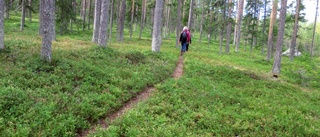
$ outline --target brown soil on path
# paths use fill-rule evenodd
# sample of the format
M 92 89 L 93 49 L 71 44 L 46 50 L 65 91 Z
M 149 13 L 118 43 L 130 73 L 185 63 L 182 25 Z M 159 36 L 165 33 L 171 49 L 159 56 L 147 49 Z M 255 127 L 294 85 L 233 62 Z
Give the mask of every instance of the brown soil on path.
M 152 85 L 151 87 L 147 87 L 141 92 L 136 96 L 132 98 L 127 102 L 120 108 L 116 111 L 110 114 L 104 118 L 100 119 L 99 122 L 90 129 L 82 132 L 77 136 L 80 137 L 86 137 L 88 134 L 96 132 L 96 131 L 98 127 L 101 127 L 106 130 L 113 121 L 121 116 L 129 110 L 133 108 L 136 104 L 149 98 L 152 94 L 152 93 L 155 89 Z M 179 56 L 178 62 L 175 70 L 172 76 L 173 76 L 173 78 L 179 79 L 183 74 L 183 56 Z
M 183 74 L 183 56 L 179 56 L 179 60 L 178 61 L 177 66 L 173 74 L 173 78 L 179 79 Z

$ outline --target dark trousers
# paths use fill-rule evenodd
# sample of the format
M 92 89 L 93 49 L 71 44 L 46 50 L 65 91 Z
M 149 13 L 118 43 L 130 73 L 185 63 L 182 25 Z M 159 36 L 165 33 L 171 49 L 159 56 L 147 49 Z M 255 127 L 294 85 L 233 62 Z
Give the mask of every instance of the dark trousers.
M 186 45 L 186 51 L 188 51 L 189 43 Z

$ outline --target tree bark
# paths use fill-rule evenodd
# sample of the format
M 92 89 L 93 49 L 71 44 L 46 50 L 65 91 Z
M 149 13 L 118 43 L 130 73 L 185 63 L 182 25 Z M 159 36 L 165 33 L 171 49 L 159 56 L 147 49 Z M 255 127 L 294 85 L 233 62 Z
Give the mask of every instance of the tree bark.
M 181 0 L 178 0 L 177 16 L 177 20 L 176 31 L 176 47 L 179 47 L 179 41 L 181 29 L 181 10 L 182 4 Z
M 110 3 L 109 0 L 104 0 L 102 1 L 101 10 L 100 27 L 99 34 L 99 38 L 98 42 L 99 46 L 103 47 L 107 47 L 107 36 L 108 22 L 109 16 L 108 18 L 109 12 L 109 7 Z
M 52 25 L 53 25 L 56 23 L 52 21 L 52 16 L 54 15 L 52 12 L 52 8 L 54 5 L 54 0 L 45 0 L 47 1 L 42 1 L 41 4 L 43 4 L 42 8 L 43 8 L 41 13 L 42 19 L 40 23 L 44 26 L 43 27 L 42 33 L 43 31 L 42 40 L 41 57 L 43 59 L 46 61 L 51 62 L 52 58 L 52 47 L 51 49 L 52 43 Z
M 141 20 L 140 25 L 140 30 L 139 39 L 141 39 L 143 29 L 144 29 L 145 22 L 146 18 L 145 20 L 146 14 L 145 16 L 146 12 L 146 1 L 148 0 L 143 0 L 142 3 L 141 18 L 140 22 Z
M 21 20 L 20 29 L 21 31 L 24 30 L 25 20 L 25 0 L 22 0 L 22 5 L 21 3 L 22 9 L 21 13 L 22 11 L 21 16 Z
M 235 52 L 238 52 L 239 45 L 240 43 L 241 27 L 242 16 L 243 12 L 244 0 L 239 0 L 239 7 L 237 17 L 237 28 L 236 32 L 237 32 L 236 36 L 237 34 L 236 39 L 236 45 Z
M 32 22 L 32 10 L 29 9 L 28 12 L 29 10 L 29 22 Z M 32 0 L 29 0 L 29 7 L 32 7 Z
M 301 1 L 299 0 L 297 0 L 295 17 L 295 22 L 294 26 L 293 31 L 291 42 L 290 55 L 290 61 L 293 61 L 294 53 L 295 55 L 296 41 L 298 29 L 299 16 L 300 6 Z
M 88 15 L 88 30 L 90 30 L 90 29 L 91 23 L 90 25 L 91 21 L 91 18 L 90 17 L 92 10 L 92 0 L 89 0 L 89 4 Z
M 282 48 L 284 33 L 285 24 L 286 12 L 287 0 L 282 0 L 281 2 L 280 19 L 278 34 L 277 38 L 276 53 L 274 58 L 274 62 L 272 72 L 274 77 L 278 77 L 279 73 L 280 75 L 281 65 Z
M 83 22 L 83 28 L 81 29 L 85 30 L 86 26 L 86 12 L 87 6 L 86 8 L 87 2 L 86 0 L 83 0 L 84 4 L 83 2 L 83 16 L 82 14 Z
M 4 0 L 0 0 L 0 50 L 5 48 L 4 45 L 4 20 L 5 6 L 5 2 Z
M 232 15 L 232 0 L 229 0 L 228 7 L 229 7 L 228 10 L 228 19 L 227 23 L 228 21 L 227 30 L 226 43 L 226 47 L 225 52 L 228 53 L 229 53 L 230 45 L 231 28 L 232 22 L 231 23 Z
M 52 0 L 51 4 L 50 5 L 51 7 L 50 8 L 51 12 L 50 10 L 51 14 L 50 12 L 51 16 L 50 14 L 51 24 L 52 22 L 51 27 L 51 32 L 52 40 L 56 40 L 55 24 L 55 0 Z
M 203 28 L 204 17 L 204 13 L 205 9 L 204 10 L 205 6 L 205 2 L 201 3 L 203 4 L 202 7 L 202 13 L 201 17 L 200 30 L 200 36 L 199 41 L 201 44 L 202 40 Z
M 110 21 L 109 36 L 109 42 L 111 42 L 112 38 L 112 34 L 113 24 L 113 20 L 114 8 L 115 0 L 112 0 L 110 14 Z
M 154 18 L 153 33 L 152 38 L 153 36 L 152 41 L 152 51 L 155 52 L 160 52 L 161 42 L 162 44 L 161 32 L 162 24 L 162 20 L 161 16 L 162 18 L 163 4 L 163 0 L 156 0 L 156 4 Z
M 133 28 L 134 18 L 135 4 L 135 0 L 132 0 L 131 14 L 131 18 L 130 27 L 130 39 L 132 39 Z
M 270 22 L 269 28 L 268 39 L 268 46 L 266 58 L 267 61 L 270 61 L 271 56 L 273 52 L 272 50 L 273 48 L 273 27 L 275 23 L 276 19 L 277 11 L 278 0 L 273 0 L 271 17 Z
M 121 5 L 119 10 L 120 10 L 119 16 L 119 20 L 118 21 L 120 22 L 117 22 L 117 41 L 122 42 L 123 42 L 124 38 L 124 24 L 126 9 L 126 0 L 122 0 Z
M 101 0 L 95 0 L 95 8 L 94 19 L 93 34 L 92 42 L 98 43 L 99 36 L 100 24 L 101 8 Z
M 211 40 L 212 30 L 212 25 L 210 24 L 208 28 L 208 41 L 210 44 Z M 213 20 L 213 9 L 214 8 L 210 9 L 210 21 L 212 24 Z
M 316 12 L 315 17 L 314 25 L 313 32 L 312 40 L 311 49 L 310 53 L 311 53 L 310 57 L 312 60 L 313 54 L 314 40 L 316 27 L 317 21 L 318 12 L 318 8 L 319 0 L 317 0 Z
M 264 3 L 264 14 L 263 25 L 262 36 L 264 37 L 266 32 L 266 28 L 265 30 L 266 26 L 266 20 L 267 6 L 267 0 L 265 0 Z M 260 46 L 262 46 L 261 53 L 263 56 L 264 52 L 265 41 L 263 39 L 263 44 Z
M 188 25 L 188 29 L 191 30 L 192 24 L 193 14 L 193 10 L 194 0 L 190 0 L 190 5 L 189 12 Z

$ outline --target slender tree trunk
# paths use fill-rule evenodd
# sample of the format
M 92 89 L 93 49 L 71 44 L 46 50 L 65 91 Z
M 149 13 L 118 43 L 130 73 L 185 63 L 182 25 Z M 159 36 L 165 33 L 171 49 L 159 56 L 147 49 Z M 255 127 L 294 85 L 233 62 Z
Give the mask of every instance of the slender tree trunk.
M 83 28 L 81 29 L 85 30 L 86 26 L 86 10 L 87 12 L 86 8 L 87 9 L 86 5 L 87 7 L 87 1 L 86 0 L 82 1 L 84 2 L 83 5 L 83 16 L 82 14 L 83 18 Z
M 89 4 L 88 15 L 88 30 L 90 30 L 91 22 L 91 17 L 90 17 L 92 9 L 92 0 L 89 0 Z
M 264 37 L 266 33 L 266 28 L 265 30 L 266 26 L 266 20 L 267 6 L 267 0 L 265 0 L 264 3 L 264 12 L 263 27 L 263 32 L 262 30 L 263 35 L 262 36 Z M 261 46 L 262 46 L 261 53 L 263 56 L 264 52 L 264 47 L 265 43 L 264 45 L 265 41 L 263 39 L 263 42 Z
M 29 9 L 28 12 L 29 10 L 29 22 L 32 22 L 32 10 Z M 29 7 L 32 7 L 32 0 L 29 0 Z
M 299 16 L 300 6 L 301 1 L 300 0 L 296 0 L 297 4 L 296 5 L 295 22 L 294 26 L 293 31 L 291 42 L 290 55 L 290 61 L 293 61 L 294 53 L 295 55 L 296 41 L 298 29 Z
M 155 7 L 153 7 L 152 9 L 151 7 L 151 11 L 150 15 L 151 13 L 151 19 L 150 17 L 151 21 L 151 25 L 149 26 L 153 27 L 154 21 L 155 11 Z M 153 31 L 149 31 L 152 33 L 150 34 L 152 38 L 153 37 L 152 34 L 153 36 Z M 150 27 L 150 29 L 151 29 L 151 28 Z M 161 29 L 160 28 L 160 30 L 161 30 Z
M 92 42 L 98 43 L 99 33 L 100 28 L 100 24 L 101 8 L 101 0 L 95 0 L 95 10 L 94 19 L 93 34 Z
M 109 41 L 111 44 L 112 37 L 113 23 L 113 18 L 114 10 L 115 0 L 112 0 L 111 8 L 110 13 L 111 11 L 110 16 L 110 21 L 109 36 Z
M 51 26 L 51 32 L 52 40 L 54 40 L 55 42 L 56 38 L 55 25 L 55 0 L 52 0 L 50 9 L 51 11 L 50 15 L 51 19 L 50 17 L 52 25 Z
M 202 9 L 201 21 L 200 26 L 200 35 L 199 42 L 201 43 L 202 42 L 203 28 L 204 17 L 204 13 L 205 9 L 204 10 L 205 6 L 205 2 L 203 2 Z
M 317 21 L 317 15 L 318 17 L 317 13 L 318 15 L 318 10 L 319 0 L 317 0 L 316 12 L 315 17 L 314 25 L 313 32 L 312 40 L 311 49 L 310 53 L 311 53 L 310 57 L 312 60 L 313 54 L 314 40 L 316 27 Z
M 287 0 L 281 0 L 281 5 L 280 16 L 280 20 L 278 34 L 277 38 L 276 53 L 274 58 L 274 62 L 272 72 L 274 77 L 278 77 L 279 73 L 280 75 L 281 65 L 282 48 L 284 33 L 285 24 L 286 12 Z
M 109 7 L 110 3 L 109 0 L 102 0 L 101 7 L 101 12 L 100 23 L 99 38 L 98 42 L 99 46 L 103 47 L 107 47 L 107 34 L 108 24 L 109 16 L 108 18 L 109 11 Z
M 211 40 L 212 30 L 212 25 L 210 24 L 208 28 L 208 41 L 210 44 Z M 213 9 L 210 9 L 210 22 L 213 22 Z M 209 45 L 209 44 L 208 43 L 208 45 Z
M 276 21 L 276 17 L 277 11 L 278 0 L 273 0 L 271 17 L 270 22 L 269 28 L 268 39 L 268 46 L 266 58 L 267 61 L 270 61 L 271 56 L 273 52 L 273 27 Z
M 43 5 L 41 0 L 39 2 L 39 23 L 40 21 L 39 30 L 39 35 L 43 36 L 42 35 L 43 33 L 42 32 L 43 28 L 42 23 L 41 23 L 43 19 L 42 18 L 42 14 L 41 13 L 43 12 L 43 8 L 44 4 Z
M 221 19 L 222 24 L 221 22 L 220 34 L 220 52 L 218 53 L 222 54 L 222 48 L 223 38 L 225 26 L 224 24 L 226 16 L 226 10 L 227 4 L 225 0 L 223 3 L 224 4 L 219 6 L 222 6 L 223 10 L 222 8 L 223 14 L 221 18 L 220 16 Z
M 238 18 L 236 17 L 234 31 L 234 36 L 233 45 L 235 45 L 237 37 L 237 27 L 238 21 L 237 23 Z M 236 7 L 236 11 L 238 11 L 239 7 L 239 1 Z
M 131 14 L 131 18 L 130 27 L 130 39 L 132 39 L 133 26 L 134 20 L 134 14 L 135 8 L 134 10 L 135 6 L 135 0 L 132 0 Z
M 120 10 L 119 15 L 119 19 L 118 21 L 120 22 L 117 22 L 117 41 L 122 42 L 123 42 L 124 38 L 124 24 L 126 9 L 126 0 L 122 0 L 122 1 L 119 7 L 120 7 L 119 12 Z
M 4 0 L 0 0 L 0 50 L 5 48 L 4 45 L 4 20 L 5 6 L 5 2 Z
M 5 10 L 4 10 L 6 14 L 5 13 L 5 18 L 8 19 L 10 18 L 10 11 L 12 7 L 12 1 L 11 1 L 5 4 Z
M 161 16 L 162 18 L 163 4 L 163 0 L 156 0 L 155 14 L 153 27 L 152 44 L 152 51 L 155 52 L 160 52 L 160 48 L 162 43 L 161 32 L 162 24 L 162 20 Z
M 226 51 L 224 52 L 229 53 L 230 45 L 231 28 L 232 22 L 231 23 L 232 13 L 232 0 L 229 0 L 228 7 L 229 7 L 228 10 L 228 19 L 227 24 L 228 22 L 227 29 L 226 44 L 226 50 L 225 48 Z
M 142 8 L 141 13 L 142 11 L 141 15 L 140 30 L 139 39 L 141 39 L 143 28 L 144 30 L 145 19 L 146 15 L 145 17 L 146 11 L 146 1 L 148 0 L 143 0 L 142 3 Z
M 43 25 L 42 45 L 41 52 L 41 58 L 49 62 L 51 62 L 52 58 L 52 36 L 52 25 L 56 24 L 53 21 L 51 16 L 53 16 L 52 10 L 54 5 L 54 0 L 44 0 L 46 1 L 42 1 L 40 6 L 43 8 L 41 13 L 42 19 L 40 23 Z
M 189 12 L 188 25 L 188 29 L 192 30 L 191 29 L 193 16 L 193 10 L 194 0 L 190 0 L 190 5 Z
M 166 15 L 167 14 L 166 22 L 166 26 L 165 29 L 166 27 L 165 31 L 166 30 L 164 34 L 166 35 L 164 36 L 169 35 L 168 39 L 169 37 L 170 39 L 170 29 L 169 22 L 171 19 L 170 13 L 171 15 L 170 10 L 171 12 L 171 6 L 166 6 L 167 8 L 166 12 L 167 11 Z M 171 4 L 171 0 L 168 0 L 168 4 L 172 5 Z
M 182 1 L 180 0 L 178 0 L 177 16 L 177 20 L 176 31 L 176 47 L 179 47 L 179 41 L 181 29 L 181 13 Z
M 20 28 L 21 31 L 24 30 L 25 20 L 25 0 L 22 0 L 22 5 L 21 3 L 22 9 L 21 13 L 22 11 L 21 15 L 22 13 L 21 17 L 21 21 Z
M 239 45 L 240 43 L 241 27 L 242 16 L 243 12 L 244 0 L 239 0 L 239 7 L 237 17 L 237 35 L 235 52 L 238 52 Z

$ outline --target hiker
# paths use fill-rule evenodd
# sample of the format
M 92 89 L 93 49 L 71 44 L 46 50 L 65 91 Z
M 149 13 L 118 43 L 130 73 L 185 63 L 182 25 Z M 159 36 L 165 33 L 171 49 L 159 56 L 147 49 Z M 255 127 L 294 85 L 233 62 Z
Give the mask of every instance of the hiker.
M 180 36 L 179 43 L 181 43 L 181 56 L 183 55 L 186 50 L 187 44 L 189 43 L 190 39 L 190 34 L 187 27 L 185 26 L 184 25 L 183 31 L 182 31 Z
M 189 43 L 186 45 L 186 51 L 188 51 L 189 44 L 191 44 L 191 33 L 189 28 L 188 30 L 190 37 Z

